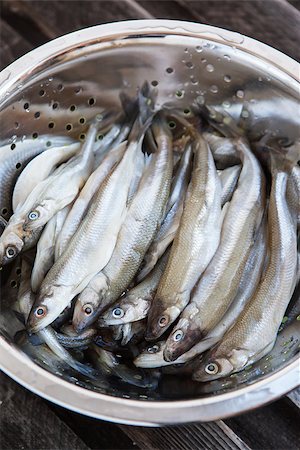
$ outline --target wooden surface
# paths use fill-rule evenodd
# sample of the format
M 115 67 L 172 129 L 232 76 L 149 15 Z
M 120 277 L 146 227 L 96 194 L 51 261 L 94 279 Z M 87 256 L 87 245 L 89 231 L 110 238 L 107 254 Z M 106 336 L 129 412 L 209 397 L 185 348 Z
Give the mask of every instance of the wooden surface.
M 76 449 L 189 449 L 262 449 L 295 450 L 300 448 L 299 416 L 299 391 L 295 391 L 288 396 L 260 409 L 227 420 L 204 424 L 150 429 L 139 427 L 120 426 L 88 418 L 66 410 L 41 399 L 18 385 L 2 373 L 0 377 L 0 450 L 28 449 L 32 450 L 51 449 L 71 450 Z M 101 1 L 45 0 L 41 1 L 5 0 L 0 2 L 1 7 L 0 30 L 0 63 L 1 69 L 31 49 L 55 37 L 87 26 L 119 20 L 156 17 L 187 20 L 211 24 L 237 31 L 260 40 L 282 51 L 296 59 L 300 60 L 300 2 L 296 0 L 289 1 L 283 0 L 204 0 L 127 0 Z

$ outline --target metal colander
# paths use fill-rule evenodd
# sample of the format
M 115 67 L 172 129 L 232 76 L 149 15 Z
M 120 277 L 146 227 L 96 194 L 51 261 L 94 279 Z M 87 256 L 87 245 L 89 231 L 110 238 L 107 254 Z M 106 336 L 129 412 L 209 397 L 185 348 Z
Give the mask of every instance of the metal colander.
M 149 20 L 118 23 L 88 28 L 54 40 L 19 59 L 0 74 L 0 106 L 1 140 L 9 141 L 13 152 L 23 136 L 39 139 L 39 135 L 66 135 L 84 141 L 88 122 L 96 115 L 108 109 L 120 109 L 120 91 L 134 97 L 138 89 L 146 80 L 158 89 L 158 103 L 179 109 L 187 115 L 194 100 L 218 110 L 220 106 L 242 123 L 253 141 L 266 135 L 286 146 L 299 139 L 298 82 L 299 67 L 297 63 L 279 52 L 259 42 L 225 30 L 192 23 L 163 20 Z M 300 335 L 300 322 L 293 310 L 286 317 L 274 348 L 269 355 L 245 371 L 225 379 L 205 384 L 192 382 L 189 376 L 170 372 L 163 375 L 157 390 L 148 392 L 113 379 L 99 379 L 97 383 L 77 379 L 76 374 L 51 367 L 36 353 L 30 353 L 29 357 L 15 344 L 14 335 L 23 327 L 10 310 L 16 296 L 20 269 L 18 262 L 7 268 L 1 274 L 1 319 L 0 362 L 3 370 L 29 389 L 57 403 L 82 413 L 121 422 L 147 425 L 186 422 L 198 420 L 212 420 L 238 413 L 270 401 L 299 385 L 299 365 L 297 357 Z M 299 297 L 299 285 L 294 295 L 295 302 Z

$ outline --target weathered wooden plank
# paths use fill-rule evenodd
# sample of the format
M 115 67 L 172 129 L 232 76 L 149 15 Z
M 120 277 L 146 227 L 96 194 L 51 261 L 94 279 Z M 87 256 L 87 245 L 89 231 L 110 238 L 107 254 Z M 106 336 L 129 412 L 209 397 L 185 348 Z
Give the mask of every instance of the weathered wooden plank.
M 32 49 L 32 46 L 24 39 L 20 36 L 18 32 L 9 26 L 5 21 L 1 20 L 0 23 L 0 71 L 16 59 Z
M 85 443 L 89 448 L 97 450 L 97 449 L 114 450 L 138 450 L 139 448 L 119 426 L 113 424 L 88 417 L 72 412 L 48 402 L 47 403 L 51 410 L 73 430 Z
M 193 14 L 192 10 L 189 10 L 182 5 L 173 0 L 136 0 L 137 3 L 142 6 L 148 11 L 156 18 L 163 18 L 180 20 L 184 20 L 195 21 L 196 17 Z
M 299 448 L 300 435 L 299 431 L 300 415 L 299 410 L 291 404 L 288 398 L 283 398 L 271 404 L 239 416 L 234 417 L 225 421 L 227 425 L 253 449 L 283 450 L 284 449 L 295 450 Z
M 287 396 L 291 402 L 292 401 L 299 409 L 300 407 L 300 387 L 299 387 L 288 394 Z
M 60 35 L 86 27 L 99 24 L 121 20 L 129 19 L 148 18 L 152 16 L 133 0 L 111 1 L 104 0 L 98 1 L 87 0 L 83 2 L 71 0 L 64 0 L 38 1 L 30 0 L 26 1 L 14 0 L 6 0 L 5 5 L 6 9 L 12 10 L 17 14 L 22 14 L 38 23 L 40 28 L 47 37 L 52 39 Z
M 38 450 L 87 450 L 88 448 L 82 440 L 63 422 L 50 410 L 45 401 L 20 386 L 1 372 L 0 377 L 0 388 L 1 406 L 0 413 L 1 435 L 0 442 L 1 450 L 17 450 L 21 449 Z
M 214 25 L 236 31 L 255 38 L 280 50 L 292 57 L 298 60 L 300 59 L 299 45 L 300 39 L 300 13 L 290 5 L 278 0 L 265 1 L 261 0 L 223 0 L 220 4 L 220 0 L 176 0 L 181 5 L 189 9 L 197 19 L 197 21 Z
M 170 427 L 170 426 L 158 429 L 150 429 L 142 427 L 119 426 L 123 431 L 135 441 L 137 445 L 146 450 L 158 449 L 161 450 L 177 449 L 184 450 L 204 449 L 237 450 L 239 449 L 246 450 L 250 448 L 222 421 L 217 422 Z

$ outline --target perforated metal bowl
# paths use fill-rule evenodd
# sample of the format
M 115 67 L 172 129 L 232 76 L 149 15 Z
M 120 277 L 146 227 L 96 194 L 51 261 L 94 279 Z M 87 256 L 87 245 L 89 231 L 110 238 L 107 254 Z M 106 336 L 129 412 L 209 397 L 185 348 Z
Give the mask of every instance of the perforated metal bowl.
M 89 28 L 59 38 L 29 53 L 12 64 L 0 74 L 0 103 L 1 139 L 9 139 L 12 143 L 24 135 L 38 138 L 39 134 L 65 134 L 84 139 L 88 120 L 103 109 L 113 106 L 119 107 L 119 94 L 121 90 L 133 95 L 146 79 L 159 88 L 158 102 L 165 102 L 183 109 L 187 108 L 196 97 L 207 104 L 221 105 L 237 118 L 242 114 L 253 139 L 257 139 L 267 132 L 277 139 L 294 140 L 299 132 L 299 116 L 297 107 L 299 64 L 276 50 L 254 40 L 229 31 L 193 23 L 163 20 L 147 20 L 116 23 Z M 152 425 L 213 420 L 239 413 L 274 400 L 298 385 L 300 376 L 297 353 L 299 346 L 299 320 L 289 321 L 280 333 L 272 353 L 248 370 L 224 380 L 207 384 L 193 382 L 186 376 L 164 375 L 157 391 L 146 393 L 123 383 L 100 381 L 97 387 L 89 382 L 79 382 L 73 374 L 56 372 L 41 360 L 34 361 L 18 348 L 14 341 L 15 332 L 22 327 L 11 313 L 10 307 L 16 294 L 15 282 L 19 270 L 15 266 L 9 275 L 2 275 L 1 287 L 0 362 L 3 371 L 30 390 L 62 406 L 95 417 L 129 424 Z

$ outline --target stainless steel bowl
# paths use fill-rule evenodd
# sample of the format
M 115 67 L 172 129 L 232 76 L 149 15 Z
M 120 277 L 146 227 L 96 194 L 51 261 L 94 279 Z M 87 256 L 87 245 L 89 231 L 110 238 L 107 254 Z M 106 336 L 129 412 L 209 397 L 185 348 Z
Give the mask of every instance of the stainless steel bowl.
M 271 47 L 242 35 L 214 27 L 186 22 L 163 20 L 141 20 L 102 25 L 86 29 L 61 37 L 38 48 L 13 63 L 0 74 L 0 105 L 1 139 L 9 139 L 12 143 L 19 137 L 36 133 L 66 133 L 83 139 L 88 119 L 108 106 L 119 105 L 119 94 L 121 90 L 131 94 L 146 80 L 159 88 L 158 101 L 186 109 L 196 97 L 209 105 L 221 105 L 237 118 L 242 116 L 253 140 L 267 133 L 277 139 L 292 141 L 299 135 L 299 116 L 297 108 L 299 64 Z M 11 313 L 9 306 L 16 295 L 15 283 L 16 273 L 14 267 L 10 274 L 1 276 L 1 316 L 0 363 L 3 371 L 30 390 L 58 404 L 78 412 L 99 418 L 127 424 L 156 425 L 215 420 L 246 411 L 272 401 L 299 385 L 300 376 L 297 352 L 299 345 L 299 321 L 292 322 L 281 331 L 271 355 L 261 361 L 248 370 L 224 380 L 207 384 L 196 383 L 174 375 L 165 375 L 157 392 L 146 393 L 125 385 L 105 382 L 96 387 L 87 381 L 79 382 L 72 374 L 56 373 L 42 361 L 34 361 L 17 347 L 14 341 L 15 332 L 22 327 Z

